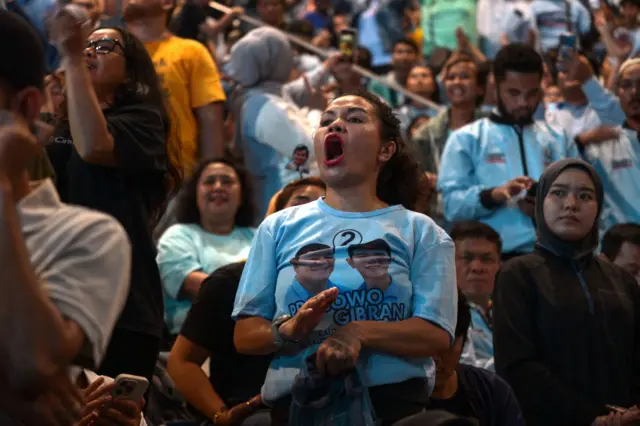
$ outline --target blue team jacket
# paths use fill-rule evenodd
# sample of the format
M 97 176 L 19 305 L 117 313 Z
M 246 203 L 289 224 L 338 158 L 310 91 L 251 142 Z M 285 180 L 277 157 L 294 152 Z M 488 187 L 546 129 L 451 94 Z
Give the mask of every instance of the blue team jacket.
M 578 156 L 578 151 L 573 141 L 568 139 L 565 133 L 560 133 L 545 123 L 538 121 L 522 127 L 507 123 L 498 115 L 492 113 L 491 117 L 478 120 L 453 132 L 448 139 L 442 156 L 437 188 L 443 195 L 445 219 L 450 222 L 466 220 L 480 220 L 493 228 L 501 235 L 503 243 L 503 252 L 526 252 L 532 250 L 535 240 L 535 227 L 532 219 L 524 215 L 519 209 L 506 206 L 487 208 L 481 203 L 480 196 L 482 191 L 502 185 L 514 178 L 525 175 L 537 180 L 547 165 L 562 158 Z
M 640 224 L 640 144 L 637 133 L 631 129 L 623 127 L 619 138 L 586 147 L 584 154 L 585 159 L 591 163 L 598 172 L 602 180 L 605 196 L 605 205 L 601 216 L 603 231 L 616 224 L 631 222 Z

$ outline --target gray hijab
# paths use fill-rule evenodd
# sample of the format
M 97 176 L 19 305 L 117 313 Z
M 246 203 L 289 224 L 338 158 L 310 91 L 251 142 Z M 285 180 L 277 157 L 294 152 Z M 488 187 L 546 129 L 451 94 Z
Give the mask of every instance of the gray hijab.
M 243 140 L 243 107 L 250 92 L 264 93 L 284 97 L 283 86 L 289 80 L 294 64 L 294 56 L 288 40 L 284 34 L 276 29 L 268 27 L 260 27 L 251 31 L 235 44 L 231 51 L 229 65 L 229 73 L 233 78 L 236 84 L 230 96 L 230 107 L 235 120 L 235 142 L 236 148 L 241 149 Z
M 598 225 L 603 203 L 604 194 L 601 180 L 597 172 L 590 164 L 578 159 L 568 158 L 553 163 L 544 171 L 539 180 L 536 197 L 535 215 L 537 230 L 537 244 L 542 247 L 561 257 L 572 259 L 578 259 L 592 253 L 599 246 L 599 238 Z M 544 217 L 543 207 L 544 201 L 553 183 L 563 171 L 571 168 L 576 168 L 585 171 L 590 177 L 595 187 L 598 210 L 592 229 L 580 241 L 566 241 L 554 234 L 548 226 Z
M 284 34 L 276 29 L 268 27 L 260 27 L 251 31 L 235 44 L 231 51 L 229 66 L 229 74 L 243 89 L 263 89 L 268 92 L 280 93 L 282 86 L 289 80 L 294 64 L 293 53 L 288 40 Z

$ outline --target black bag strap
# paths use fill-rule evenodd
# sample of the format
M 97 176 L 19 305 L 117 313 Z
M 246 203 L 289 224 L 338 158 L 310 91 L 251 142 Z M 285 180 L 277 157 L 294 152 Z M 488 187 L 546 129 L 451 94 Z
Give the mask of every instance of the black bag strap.
M 573 33 L 573 23 L 571 17 L 571 7 L 570 0 L 566 0 L 564 1 L 565 7 L 565 20 L 567 24 L 567 30 L 569 33 Z

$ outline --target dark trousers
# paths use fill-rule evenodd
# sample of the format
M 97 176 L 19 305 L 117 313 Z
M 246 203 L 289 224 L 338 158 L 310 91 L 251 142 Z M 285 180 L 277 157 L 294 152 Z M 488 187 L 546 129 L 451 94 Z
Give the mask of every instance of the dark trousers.
M 376 417 L 382 426 L 390 426 L 402 419 L 412 416 L 421 412 L 427 407 L 429 398 L 427 380 L 415 378 L 402 382 L 393 384 L 369 387 L 369 395 L 375 411 Z M 291 404 L 291 395 L 280 399 L 274 403 L 271 412 L 271 426 L 288 426 L 289 420 L 289 412 Z
M 115 379 L 119 374 L 129 374 L 144 377 L 151 383 L 155 368 L 156 363 L 158 356 L 161 342 L 159 338 L 154 336 L 132 331 L 121 329 L 115 329 L 113 333 L 104 359 L 97 373 L 102 375 L 111 377 Z M 148 390 L 144 400 L 148 401 Z

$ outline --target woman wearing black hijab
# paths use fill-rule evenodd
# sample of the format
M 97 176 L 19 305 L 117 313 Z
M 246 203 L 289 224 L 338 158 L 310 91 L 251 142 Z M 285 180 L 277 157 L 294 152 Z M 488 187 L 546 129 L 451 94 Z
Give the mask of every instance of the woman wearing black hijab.
M 598 242 L 598 221 L 604 198 L 601 180 L 593 168 L 582 160 L 566 159 L 550 165 L 540 178 L 536 198 L 537 245 L 533 253 L 513 259 L 504 265 L 497 276 L 494 298 L 494 351 L 497 372 L 513 387 L 529 426 L 572 426 L 637 424 L 640 412 L 635 408 L 624 414 L 609 415 L 611 405 L 628 408 L 640 402 L 640 288 L 628 273 L 594 255 Z

